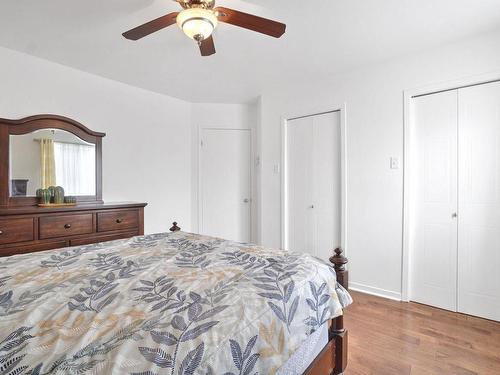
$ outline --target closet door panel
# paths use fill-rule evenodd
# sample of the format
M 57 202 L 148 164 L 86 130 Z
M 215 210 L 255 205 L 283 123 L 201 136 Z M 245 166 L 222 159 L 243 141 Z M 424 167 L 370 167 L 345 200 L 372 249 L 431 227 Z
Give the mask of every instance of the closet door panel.
M 313 148 L 314 161 L 313 165 L 314 171 L 314 203 L 315 231 L 314 236 L 315 240 L 316 256 L 327 261 L 332 254 L 332 250 L 341 245 L 340 231 L 341 225 L 341 156 L 340 147 L 341 143 L 340 120 L 340 112 L 333 112 L 327 114 L 319 115 L 313 117 L 314 133 L 314 150 Z
M 458 288 L 458 311 L 465 313 L 500 321 L 500 82 L 459 89 L 459 193 Z
M 454 214 L 457 210 L 457 91 L 451 91 L 420 97 L 414 99 L 415 115 L 413 130 L 415 143 L 414 164 L 412 179 L 412 209 L 415 225 L 412 232 L 413 251 L 411 300 L 449 310 L 456 311 L 457 230 L 457 221 Z
M 286 173 L 287 179 L 287 229 L 288 237 L 287 250 L 301 252 L 306 252 L 314 255 L 313 230 L 314 225 L 313 218 L 313 201 L 312 196 L 313 170 L 312 166 L 313 162 L 312 152 L 313 148 L 313 130 L 312 117 L 294 120 L 288 122 L 287 135 L 287 169 Z

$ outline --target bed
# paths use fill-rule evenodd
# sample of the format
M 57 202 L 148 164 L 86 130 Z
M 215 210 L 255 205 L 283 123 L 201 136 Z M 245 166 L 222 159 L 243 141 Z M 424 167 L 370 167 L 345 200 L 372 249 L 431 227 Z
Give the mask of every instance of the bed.
M 132 374 L 136 375 L 187 374 L 252 374 L 341 374 L 347 365 L 347 332 L 343 326 L 343 311 L 353 300 L 337 280 L 338 276 L 332 265 L 305 254 L 297 254 L 188 233 L 175 231 L 103 243 L 0 258 L 0 374 Z M 342 258 L 337 271 L 343 271 Z

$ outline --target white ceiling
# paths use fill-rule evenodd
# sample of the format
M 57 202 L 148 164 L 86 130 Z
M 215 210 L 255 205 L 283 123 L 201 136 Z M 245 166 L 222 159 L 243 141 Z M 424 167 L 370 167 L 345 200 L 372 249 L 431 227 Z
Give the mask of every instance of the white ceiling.
M 171 0 L 0 0 L 0 45 L 92 73 L 153 91 L 196 102 L 244 102 L 256 97 L 269 85 L 279 85 L 292 80 L 318 80 L 337 72 L 439 45 L 500 27 L 500 0 L 219 0 L 217 4 L 284 22 L 289 26 L 283 39 L 275 39 L 225 24 L 220 25 L 215 33 L 217 55 L 202 59 L 196 46 L 175 25 L 137 42 L 125 40 L 120 33 L 140 24 L 170 12 L 179 10 L 179 6 Z

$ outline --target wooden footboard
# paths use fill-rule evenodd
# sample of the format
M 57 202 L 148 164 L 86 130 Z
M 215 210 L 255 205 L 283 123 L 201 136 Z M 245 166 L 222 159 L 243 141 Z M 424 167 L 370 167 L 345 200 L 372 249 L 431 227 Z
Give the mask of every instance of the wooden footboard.
M 348 333 L 344 326 L 344 321 L 343 316 L 339 316 L 331 321 L 329 325 L 328 343 L 305 372 L 304 375 L 336 375 L 343 374 L 347 366 L 348 342 Z M 334 265 L 337 275 L 337 280 L 344 288 L 348 289 L 348 271 L 344 268 L 348 261 L 342 254 L 342 249 L 336 249 L 335 252 L 337 254 L 329 259 Z

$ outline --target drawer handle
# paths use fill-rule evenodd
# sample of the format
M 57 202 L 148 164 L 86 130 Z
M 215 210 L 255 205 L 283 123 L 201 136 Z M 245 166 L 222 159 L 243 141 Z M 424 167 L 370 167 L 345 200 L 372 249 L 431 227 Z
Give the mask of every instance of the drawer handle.
M 4 234 L 3 233 L 3 232 L 4 231 L 0 230 L 0 235 Z
M 70 229 L 71 228 L 71 224 L 65 224 L 64 227 L 66 229 Z
M 117 224 L 121 224 L 123 221 L 123 219 L 117 219 L 116 222 Z

